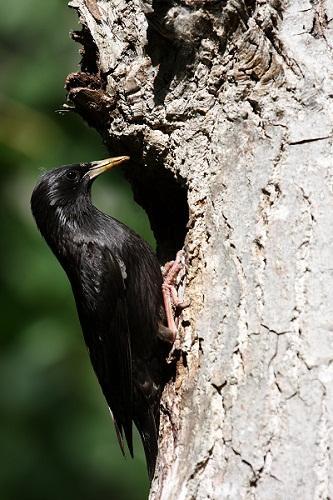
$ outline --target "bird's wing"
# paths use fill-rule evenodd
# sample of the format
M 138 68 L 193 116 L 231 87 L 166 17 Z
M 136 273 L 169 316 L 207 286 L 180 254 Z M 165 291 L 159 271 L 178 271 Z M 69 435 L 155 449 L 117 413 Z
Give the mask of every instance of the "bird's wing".
M 131 455 L 133 455 L 132 434 L 133 398 L 131 348 L 126 295 L 126 271 L 121 260 L 111 253 L 109 249 L 96 243 L 89 243 L 82 246 L 80 262 L 80 270 L 81 292 L 84 296 L 83 302 L 86 308 L 79 316 L 88 319 L 83 321 L 82 327 L 94 369 L 114 419 L 119 443 L 123 450 L 122 437 L 124 432 Z

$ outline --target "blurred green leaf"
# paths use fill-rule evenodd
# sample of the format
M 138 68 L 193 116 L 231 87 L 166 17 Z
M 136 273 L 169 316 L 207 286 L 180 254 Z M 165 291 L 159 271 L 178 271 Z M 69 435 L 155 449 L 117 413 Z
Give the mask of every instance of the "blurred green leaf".
M 136 460 L 123 459 L 116 440 L 111 418 L 90 364 L 82 336 L 70 287 L 64 273 L 37 231 L 30 212 L 30 198 L 33 187 L 41 171 L 57 165 L 100 159 L 108 155 L 95 131 L 88 128 L 76 114 L 67 113 L 63 116 L 55 113 L 65 101 L 64 80 L 68 73 L 77 69 L 79 60 L 78 47 L 69 39 L 68 32 L 78 28 L 77 17 L 62 0 L 13 0 L 0 3 L 0 131 L 1 175 L 0 192 L 1 263 L 0 284 L 1 295 L 0 430 L 1 453 L 0 474 L 1 500 L 77 500 L 95 500 L 99 498 L 141 500 L 147 497 L 148 483 L 140 439 L 136 438 Z M 119 170 L 97 181 L 93 194 L 97 206 L 123 221 L 154 244 L 146 214 L 134 203 L 130 189 Z

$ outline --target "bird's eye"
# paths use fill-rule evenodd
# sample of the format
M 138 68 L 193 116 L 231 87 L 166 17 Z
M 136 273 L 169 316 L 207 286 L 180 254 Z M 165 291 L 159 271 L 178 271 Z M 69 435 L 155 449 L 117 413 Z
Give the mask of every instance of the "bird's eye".
M 66 173 L 66 177 L 70 180 L 75 180 L 77 177 L 77 172 L 74 170 L 70 170 Z

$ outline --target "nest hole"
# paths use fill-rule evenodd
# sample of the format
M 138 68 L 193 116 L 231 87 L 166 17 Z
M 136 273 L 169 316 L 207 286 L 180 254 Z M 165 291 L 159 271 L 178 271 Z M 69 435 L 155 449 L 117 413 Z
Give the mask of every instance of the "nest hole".
M 177 252 L 183 247 L 187 231 L 187 225 L 189 217 L 189 212 L 187 198 L 187 188 L 185 179 L 175 176 L 161 164 L 156 164 L 151 167 L 140 163 L 140 164 L 131 161 L 125 169 L 125 175 L 132 186 L 135 201 L 144 208 L 147 214 L 157 243 L 157 255 L 161 263 L 174 259 Z

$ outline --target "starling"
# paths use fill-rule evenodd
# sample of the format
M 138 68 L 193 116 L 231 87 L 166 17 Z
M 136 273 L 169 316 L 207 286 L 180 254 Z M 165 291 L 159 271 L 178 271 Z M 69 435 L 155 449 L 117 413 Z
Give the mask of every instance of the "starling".
M 130 159 L 124 156 L 96 162 L 68 165 L 57 168 L 44 174 L 34 189 L 31 200 L 31 208 L 39 230 L 65 271 L 71 284 L 81 326 L 92 364 L 113 418 L 119 443 L 124 452 L 124 438 L 133 457 L 132 422 L 136 425 L 141 437 L 145 452 L 149 477 L 153 477 L 158 449 L 159 403 L 162 389 L 170 375 L 166 358 L 175 334 L 175 327 L 170 310 L 170 284 L 177 269 L 173 266 L 171 275 L 164 284 L 159 262 L 147 243 L 132 230 L 112 217 L 101 212 L 91 202 L 91 186 L 94 179 L 100 174 Z M 166 315 L 163 303 L 169 309 Z

